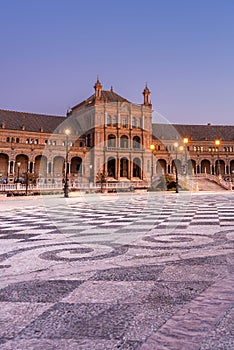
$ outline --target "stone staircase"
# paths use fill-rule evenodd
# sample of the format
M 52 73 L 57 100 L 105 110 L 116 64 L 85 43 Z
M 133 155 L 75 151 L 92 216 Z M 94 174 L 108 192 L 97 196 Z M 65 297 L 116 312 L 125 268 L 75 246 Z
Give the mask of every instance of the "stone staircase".
M 227 190 L 217 183 L 208 179 L 209 178 L 194 178 L 194 183 L 198 185 L 198 190 L 201 191 L 227 191 Z

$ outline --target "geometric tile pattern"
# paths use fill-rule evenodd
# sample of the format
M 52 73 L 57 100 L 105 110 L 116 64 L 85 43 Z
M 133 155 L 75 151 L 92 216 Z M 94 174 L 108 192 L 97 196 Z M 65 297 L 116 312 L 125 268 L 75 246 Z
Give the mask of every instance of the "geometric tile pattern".
M 0 347 L 5 350 L 20 349 L 114 349 L 150 350 L 181 349 L 232 349 L 234 343 L 233 320 L 234 204 L 233 193 L 182 195 L 152 193 L 112 196 L 89 196 L 65 200 L 37 206 L 0 211 L 0 269 L 1 273 L 0 288 Z

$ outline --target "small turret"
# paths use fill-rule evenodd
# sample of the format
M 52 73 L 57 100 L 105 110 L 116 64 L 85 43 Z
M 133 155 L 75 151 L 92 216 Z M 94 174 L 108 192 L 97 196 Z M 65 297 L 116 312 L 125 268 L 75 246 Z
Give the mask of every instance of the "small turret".
M 147 85 L 147 82 L 145 88 L 143 92 L 144 100 L 144 105 L 149 106 L 151 106 L 150 95 L 151 92 L 150 91 Z
M 97 80 L 94 86 L 95 92 L 95 99 L 100 100 L 101 98 L 102 85 L 101 84 L 99 80 L 99 78 L 97 75 Z

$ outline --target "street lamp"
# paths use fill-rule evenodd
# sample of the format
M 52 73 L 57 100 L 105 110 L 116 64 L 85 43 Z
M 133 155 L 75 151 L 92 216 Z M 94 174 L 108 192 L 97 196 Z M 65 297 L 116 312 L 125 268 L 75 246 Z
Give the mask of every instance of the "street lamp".
M 18 168 L 17 179 L 17 183 L 19 183 L 19 182 L 20 168 L 21 164 L 18 160 L 17 164 Z
M 187 174 L 187 169 L 188 171 L 187 166 L 188 168 L 187 159 L 187 145 L 189 141 L 190 140 L 186 137 L 183 138 L 183 139 L 185 154 L 185 168 L 184 172 L 186 176 Z
M 220 176 L 220 160 L 219 147 L 221 143 L 222 142 L 218 139 L 217 138 L 214 142 L 216 147 L 217 147 L 218 153 L 218 159 L 217 163 L 218 169 L 218 176 Z
M 151 189 L 153 186 L 152 187 L 153 182 L 153 158 L 155 147 L 154 143 L 153 145 L 152 143 L 150 146 L 151 153 L 152 151 L 151 158 Z
M 67 198 L 68 198 L 68 186 L 69 188 L 68 183 L 68 136 L 69 136 L 71 132 L 70 129 L 65 129 L 66 139 L 66 150 L 65 167 L 65 176 L 64 193 L 64 197 Z
M 176 174 L 176 193 L 179 193 L 178 178 L 178 167 L 177 169 L 178 163 L 177 165 L 178 161 L 178 146 L 179 146 L 178 142 L 175 142 L 174 145 L 176 152 L 175 166 Z

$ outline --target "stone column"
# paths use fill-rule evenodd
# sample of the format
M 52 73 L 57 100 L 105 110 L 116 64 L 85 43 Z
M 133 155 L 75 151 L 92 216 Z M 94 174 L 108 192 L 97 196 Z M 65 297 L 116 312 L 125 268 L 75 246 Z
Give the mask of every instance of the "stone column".
M 10 173 L 10 167 L 11 161 L 9 159 L 8 164 L 8 176 Z

